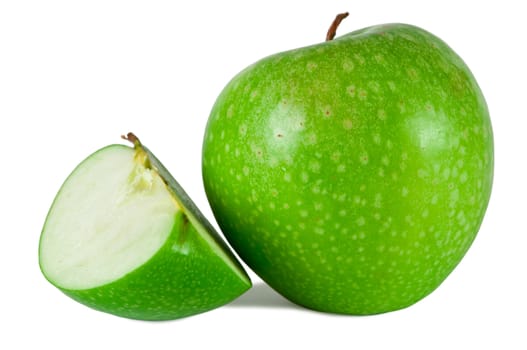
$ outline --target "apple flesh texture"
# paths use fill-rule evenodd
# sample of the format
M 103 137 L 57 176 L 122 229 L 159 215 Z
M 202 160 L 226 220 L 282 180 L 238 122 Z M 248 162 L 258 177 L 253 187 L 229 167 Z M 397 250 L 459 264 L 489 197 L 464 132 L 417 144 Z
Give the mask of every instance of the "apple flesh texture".
M 231 301 L 250 287 L 250 281 L 229 250 L 185 193 L 159 161 L 144 147 L 137 145 L 135 149 L 119 145 L 112 145 L 95 152 L 77 167 L 62 186 L 49 212 L 40 241 L 39 260 L 42 271 L 48 280 L 70 297 L 95 309 L 128 318 L 148 320 L 162 320 L 179 318 L 207 311 Z
M 227 239 L 238 254 L 263 280 L 291 301 L 315 310 L 352 314 L 375 314 L 407 307 L 432 292 L 459 263 L 476 236 L 489 200 L 493 175 L 493 140 L 490 120 L 484 98 L 471 72 L 457 54 L 437 37 L 417 27 L 401 24 L 373 26 L 348 34 L 335 40 L 270 56 L 246 68 L 227 85 L 213 107 L 204 138 L 202 167 L 206 192 L 215 216 Z

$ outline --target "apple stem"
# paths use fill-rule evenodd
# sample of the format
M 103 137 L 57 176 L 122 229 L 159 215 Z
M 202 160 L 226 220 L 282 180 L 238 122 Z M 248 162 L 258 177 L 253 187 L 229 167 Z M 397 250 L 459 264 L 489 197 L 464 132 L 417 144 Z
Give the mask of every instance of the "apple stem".
M 338 14 L 332 23 L 327 33 L 326 37 L 326 41 L 329 41 L 333 40 L 336 34 L 336 31 L 342 20 L 349 16 L 349 12 L 344 12 L 346 13 L 342 13 Z
M 125 135 L 121 135 L 121 138 L 130 142 L 135 146 L 139 145 L 141 144 L 139 139 L 134 133 L 130 132 Z

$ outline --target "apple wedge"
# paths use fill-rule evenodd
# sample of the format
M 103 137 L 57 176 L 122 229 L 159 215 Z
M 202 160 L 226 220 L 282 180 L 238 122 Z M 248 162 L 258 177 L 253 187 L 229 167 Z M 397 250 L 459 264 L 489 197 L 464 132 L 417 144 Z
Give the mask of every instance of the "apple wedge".
M 47 280 L 71 298 L 92 308 L 123 317 L 146 320 L 169 320 L 197 314 L 230 302 L 251 287 L 251 281 L 226 245 L 181 187 L 154 155 L 131 133 L 124 137 L 134 144 L 134 148 L 122 145 L 110 145 L 95 152 L 77 166 L 60 189 L 49 211 L 40 239 L 39 256 L 40 267 Z

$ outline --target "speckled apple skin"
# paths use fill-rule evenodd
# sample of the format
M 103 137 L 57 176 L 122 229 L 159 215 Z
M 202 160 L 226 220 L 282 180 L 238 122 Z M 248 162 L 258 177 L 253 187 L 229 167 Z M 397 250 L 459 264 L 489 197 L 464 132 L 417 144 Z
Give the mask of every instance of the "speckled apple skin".
M 493 135 L 486 102 L 472 74 L 458 55 L 437 37 L 417 27 L 401 24 L 389 24 L 359 30 L 329 42 L 281 53 L 265 58 L 242 71 L 226 86 L 213 107 L 204 137 L 202 166 L 205 189 L 215 216 L 228 241 L 244 261 L 273 288 L 295 303 L 321 311 L 351 314 L 375 314 L 407 307 L 431 293 L 452 271 L 468 250 L 480 227 L 490 196 L 493 174 Z
M 174 227 L 169 237 L 163 246 L 150 260 L 127 275 L 111 283 L 99 287 L 82 290 L 71 290 L 59 287 L 64 293 L 79 302 L 97 310 L 128 318 L 143 320 L 170 320 L 190 316 L 214 309 L 233 300 L 250 288 L 250 281 L 240 279 L 221 258 L 210 249 L 181 211 L 176 214 Z

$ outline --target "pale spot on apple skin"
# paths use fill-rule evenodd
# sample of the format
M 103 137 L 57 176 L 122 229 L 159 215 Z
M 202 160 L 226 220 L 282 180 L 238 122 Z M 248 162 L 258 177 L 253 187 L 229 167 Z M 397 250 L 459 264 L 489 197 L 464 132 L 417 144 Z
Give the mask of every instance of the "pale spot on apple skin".
M 380 87 L 379 83 L 375 81 L 372 81 L 368 83 L 368 87 L 372 92 L 377 93 L 380 91 Z
M 323 116 L 324 118 L 328 118 L 331 117 L 332 113 L 332 109 L 331 106 L 328 105 L 323 108 Z
M 332 154 L 331 155 L 330 159 L 336 163 L 339 161 L 340 161 L 341 153 L 338 151 L 337 151 Z
M 353 123 L 351 119 L 345 119 L 343 122 L 343 126 L 345 130 L 351 130 L 353 127 Z
M 357 90 L 355 86 L 356 85 L 351 85 L 347 87 L 347 92 L 351 97 L 355 97 L 357 92 Z
M 410 80 L 414 81 L 418 80 L 419 77 L 416 69 L 414 68 L 410 68 L 407 70 L 407 74 L 410 79 Z
M 349 72 L 353 70 L 354 68 L 354 62 L 348 59 L 343 62 L 342 67 L 345 72 Z
M 362 89 L 359 89 L 358 94 L 359 99 L 362 100 L 366 100 L 368 94 L 366 90 Z
M 227 110 L 226 116 L 230 119 L 234 114 L 234 105 L 230 104 Z
M 424 169 L 418 169 L 417 174 L 418 177 L 420 178 L 424 178 L 428 177 L 428 172 Z
M 240 136 L 245 136 L 247 133 L 247 126 L 243 124 L 239 126 L 239 132 Z
M 308 71 L 312 71 L 316 69 L 317 67 L 317 63 L 313 62 L 308 62 L 306 66 L 308 70 Z
M 375 208 L 381 208 L 382 206 L 382 195 L 381 193 L 377 193 L 374 198 L 374 204 L 373 204 Z
M 262 158 L 263 156 L 263 152 L 261 148 L 257 147 L 258 148 L 255 148 L 254 152 L 257 158 Z
M 315 160 L 314 160 L 310 162 L 308 166 L 310 171 L 314 173 L 318 173 L 320 170 L 321 166 L 319 162 Z
M 360 217 L 356 220 L 357 225 L 360 226 L 364 226 L 366 222 L 365 218 L 362 216 Z
M 317 138 L 316 134 L 312 133 L 310 134 L 308 134 L 306 140 L 307 140 L 307 144 L 312 145 L 316 144 L 317 142 Z
M 369 157 L 367 153 L 367 152 L 364 151 L 360 154 L 359 159 L 360 163 L 364 165 L 367 165 L 369 161 Z
M 354 204 L 359 205 L 362 201 L 361 197 L 357 195 L 355 195 L 353 199 Z
M 450 195 L 450 200 L 452 204 L 457 202 L 460 198 L 459 191 L 457 188 L 453 190 Z
M 400 113 L 405 113 L 406 111 L 406 106 L 404 101 L 399 101 L 398 104 L 399 109 Z
M 377 63 L 382 64 L 384 63 L 384 56 L 381 54 L 377 54 L 374 56 L 374 60 L 375 59 Z
M 361 65 L 363 65 L 366 61 L 362 55 L 356 53 L 355 55 L 354 53 L 354 57 L 357 62 Z

